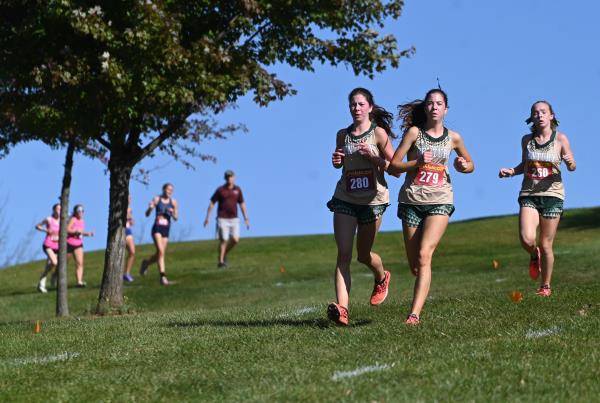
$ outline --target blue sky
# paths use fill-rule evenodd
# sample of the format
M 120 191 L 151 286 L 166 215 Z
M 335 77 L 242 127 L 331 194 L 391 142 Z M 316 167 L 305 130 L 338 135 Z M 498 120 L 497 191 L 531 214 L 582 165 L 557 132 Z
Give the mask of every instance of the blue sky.
M 242 122 L 249 128 L 249 133 L 236 135 L 225 141 L 206 142 L 203 152 L 217 156 L 217 163 L 198 162 L 195 170 L 187 170 L 176 162 L 160 157 L 142 163 L 147 168 L 159 167 L 152 174 L 150 187 L 133 182 L 131 186 L 137 237 L 146 243 L 151 241 L 149 231 L 152 222 L 141 213 L 166 180 L 175 184 L 174 196 L 180 204 L 180 220 L 172 229 L 173 239 L 212 239 L 215 227 L 203 228 L 202 224 L 210 196 L 222 182 L 225 169 L 234 169 L 247 201 L 251 230 L 242 230 L 242 237 L 324 233 L 332 233 L 332 215 L 325 206 L 341 173 L 331 167 L 330 156 L 335 144 L 335 132 L 351 122 L 346 99 L 351 88 L 362 86 L 371 89 L 378 104 L 395 113 L 397 105 L 421 97 L 439 81 L 450 98 L 446 125 L 462 134 L 476 165 L 476 172 L 467 176 L 452 171 L 456 210 L 452 220 L 516 213 L 520 178 L 500 180 L 496 177 L 499 167 L 516 165 L 520 159 L 519 141 L 527 129 L 524 121 L 534 100 L 545 99 L 551 102 L 561 123 L 559 129 L 569 136 L 578 165 L 576 173 L 564 173 L 567 208 L 598 205 L 599 190 L 593 150 L 600 150 L 600 140 L 593 130 L 593 120 L 596 115 L 596 93 L 600 87 L 600 62 L 598 50 L 600 3 L 591 0 L 563 2 L 516 0 L 501 2 L 446 0 L 421 1 L 407 0 L 401 19 L 388 23 L 383 32 L 397 35 L 401 48 L 416 47 L 417 53 L 410 59 L 403 59 L 399 68 L 376 76 L 374 80 L 354 76 L 346 67 L 318 66 L 314 73 L 301 72 L 284 67 L 274 69 L 281 79 L 293 83 L 299 94 L 261 109 L 246 98 L 241 100 L 236 108 L 219 117 L 222 123 Z M 16 147 L 8 157 L 0 161 L 0 206 L 4 200 L 3 220 L 9 227 L 9 247 L 0 251 L 0 261 L 21 242 L 30 250 L 29 256 L 41 257 L 42 233 L 27 234 L 34 224 L 48 215 L 59 194 L 64 152 L 52 150 L 41 144 L 32 143 Z M 87 229 L 96 231 L 96 238 L 86 239 L 86 250 L 103 248 L 106 240 L 108 193 L 108 179 L 100 162 L 78 157 L 75 162 L 71 201 L 85 205 Z M 385 214 L 382 231 L 394 231 L 400 228 L 395 202 Z M 396 201 L 401 180 L 389 177 L 392 200 Z

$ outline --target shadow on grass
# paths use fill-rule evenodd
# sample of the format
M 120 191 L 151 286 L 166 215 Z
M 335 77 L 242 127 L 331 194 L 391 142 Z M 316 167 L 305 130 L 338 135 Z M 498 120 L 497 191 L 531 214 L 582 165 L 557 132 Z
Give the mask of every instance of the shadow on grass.
M 18 296 L 29 295 L 51 296 L 56 295 L 57 289 L 55 288 L 48 288 L 46 293 L 42 293 L 35 287 L 24 289 L 20 289 L 4 292 L 0 292 L 0 297 Z M 87 290 L 96 290 L 100 288 L 97 286 L 92 286 L 88 285 L 85 287 L 78 287 L 75 285 L 69 285 L 67 288 L 70 292 L 78 290 L 86 291 Z
M 252 327 L 263 328 L 279 326 L 302 327 L 310 327 L 322 329 L 338 326 L 329 320 L 323 318 L 298 320 L 281 318 L 276 319 L 260 320 L 203 320 L 170 322 L 167 326 L 176 328 L 178 327 L 187 328 L 212 326 L 221 327 Z M 362 319 L 354 321 L 347 327 L 355 327 L 364 326 L 370 324 L 371 320 Z
M 600 207 L 595 208 L 583 209 L 574 214 L 567 210 L 562 218 L 558 228 L 565 229 L 573 229 L 578 230 L 599 228 L 598 227 L 600 224 Z

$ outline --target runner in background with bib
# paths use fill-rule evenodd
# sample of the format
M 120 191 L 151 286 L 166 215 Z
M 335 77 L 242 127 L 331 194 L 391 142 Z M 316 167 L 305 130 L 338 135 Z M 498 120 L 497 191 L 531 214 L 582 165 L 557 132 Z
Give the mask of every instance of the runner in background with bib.
M 449 217 L 454 211 L 452 186 L 447 166 L 453 149 L 458 155 L 454 161 L 454 167 L 460 173 L 471 173 L 474 169 L 474 165 L 461 137 L 458 133 L 444 127 L 444 118 L 448 110 L 448 102 L 446 93 L 440 89 L 433 89 L 428 92 L 423 100 L 417 100 L 399 107 L 399 119 L 403 121 L 402 127 L 405 132 L 387 171 L 392 174 L 407 173 L 399 195 L 398 217 L 402 220 L 403 234 L 409 268 L 416 277 L 411 311 L 404 323 L 415 326 L 420 320 L 420 314 L 428 295 L 431 282 L 432 256 L 448 225 Z
M 132 228 L 134 224 L 133 214 L 131 204 L 131 195 L 128 195 L 128 206 L 127 211 L 126 226 L 125 230 L 126 234 L 126 246 L 127 254 L 125 272 L 123 276 L 123 280 L 127 282 L 133 282 L 134 279 L 131 273 L 135 258 L 135 243 Z
M 393 115 L 375 104 L 371 92 L 363 88 L 356 88 L 348 95 L 349 107 L 353 122 L 348 128 L 342 129 L 337 133 L 336 148 L 332 156 L 332 163 L 335 168 L 343 168 L 341 178 L 338 182 L 333 197 L 326 205 L 334 214 L 334 230 L 338 253 L 335 274 L 335 285 L 337 302 L 328 305 L 328 317 L 340 325 L 348 325 L 348 307 L 351 284 L 350 267 L 355 232 L 357 235 L 357 253 L 358 261 L 364 264 L 373 272 L 375 282 L 370 301 L 371 305 L 380 305 L 387 296 L 390 279 L 390 273 L 384 269 L 381 258 L 371 250 L 380 225 L 382 216 L 389 203 L 389 193 L 384 176 L 384 172 L 393 154 L 393 149 L 390 137 L 395 137 L 391 130 Z
M 530 255 L 529 274 L 534 281 L 542 274 L 542 281 L 536 295 L 547 297 L 551 295 L 551 278 L 554 264 L 553 243 L 563 210 L 564 190 L 560 168 L 561 161 L 564 161 L 569 171 L 577 169 L 567 135 L 556 131 L 558 123 L 552 107 L 547 101 L 538 101 L 532 105 L 530 115 L 526 122 L 531 125 L 531 134 L 526 135 L 521 139 L 522 151 L 522 162 L 514 168 L 501 168 L 499 174 L 501 178 L 524 174 L 518 201 L 520 206 L 519 219 L 519 228 L 521 245 Z M 538 225 L 540 229 L 539 240 L 536 245 L 536 237 Z
M 85 231 L 84 208 L 82 204 L 76 204 L 74 207 L 73 212 L 68 222 L 67 229 L 67 253 L 73 256 L 75 263 L 76 287 L 81 288 L 86 287 L 86 283 L 83 278 L 84 274 L 84 260 L 83 237 L 94 237 L 94 231 Z
M 46 236 L 43 243 L 43 250 L 47 257 L 46 265 L 38 283 L 37 290 L 42 293 L 47 293 L 46 284 L 48 274 L 57 268 L 57 260 L 59 245 L 59 239 L 60 215 L 61 207 L 59 203 L 52 206 L 52 215 L 48 216 L 34 227 L 39 231 L 44 232 Z
M 144 276 L 149 265 L 154 263 L 158 264 L 160 279 L 160 284 L 165 286 L 169 284 L 165 270 L 165 255 L 168 243 L 169 232 L 170 232 L 171 219 L 178 220 L 178 212 L 177 203 L 175 199 L 171 197 L 173 192 L 174 186 L 170 183 L 163 184 L 162 195 L 153 198 L 149 204 L 148 208 L 145 213 L 148 218 L 154 209 L 156 211 L 155 222 L 151 231 L 156 250 L 155 254 L 151 257 L 142 261 L 140 271 L 140 275 Z

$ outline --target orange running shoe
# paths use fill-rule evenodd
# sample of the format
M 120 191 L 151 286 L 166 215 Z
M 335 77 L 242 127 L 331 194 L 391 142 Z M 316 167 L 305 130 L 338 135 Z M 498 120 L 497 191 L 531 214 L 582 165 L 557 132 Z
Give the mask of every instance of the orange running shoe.
M 536 247 L 536 256 L 534 257 L 532 256 L 529 263 L 529 274 L 531 279 L 536 281 L 538 277 L 541 272 L 541 256 L 539 247 Z
M 410 314 L 409 314 L 405 322 L 405 324 L 415 326 L 420 324 L 420 320 L 418 315 L 412 313 Z
M 543 285 L 537 290 L 536 294 L 539 296 L 546 297 L 550 297 L 552 293 L 551 289 L 549 285 Z
M 375 283 L 373 291 L 370 300 L 370 305 L 378 305 L 382 303 L 386 298 L 388 294 L 388 291 L 391 275 L 390 271 L 384 271 L 384 279 L 382 283 Z
M 338 325 L 347 326 L 349 321 L 348 312 L 347 308 L 340 305 L 332 302 L 328 306 L 327 314 L 329 319 L 337 323 Z

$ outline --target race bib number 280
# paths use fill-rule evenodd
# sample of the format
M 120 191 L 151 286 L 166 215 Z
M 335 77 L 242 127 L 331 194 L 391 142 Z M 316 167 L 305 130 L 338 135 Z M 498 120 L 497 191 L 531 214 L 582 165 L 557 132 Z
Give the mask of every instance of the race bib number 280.
M 438 187 L 444 185 L 445 173 L 445 166 L 437 164 L 426 164 L 418 168 L 417 173 L 413 182 L 417 185 L 434 187 Z
M 375 184 L 373 172 L 371 169 L 367 169 L 363 170 L 355 170 L 346 172 L 346 190 L 351 193 L 358 192 L 362 192 L 376 189 L 375 188 Z
M 540 180 L 544 179 L 553 174 L 552 163 L 543 161 L 528 160 L 527 165 L 527 175 L 530 179 L 535 180 Z

